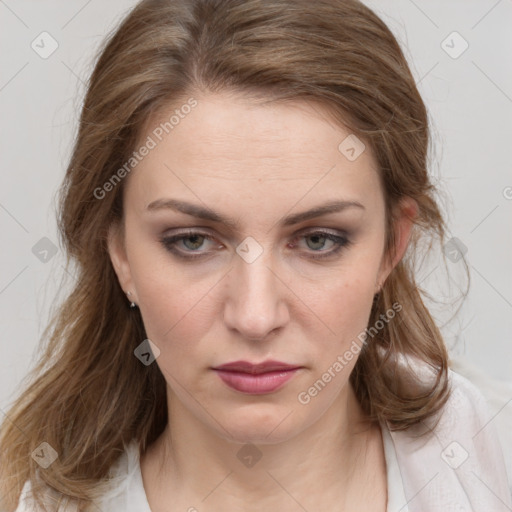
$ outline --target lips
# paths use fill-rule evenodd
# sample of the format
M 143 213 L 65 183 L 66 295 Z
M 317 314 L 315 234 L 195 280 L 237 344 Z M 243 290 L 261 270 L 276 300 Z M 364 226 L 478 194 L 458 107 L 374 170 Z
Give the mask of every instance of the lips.
M 227 386 L 240 392 L 248 394 L 266 394 L 277 390 L 290 380 L 301 367 L 296 365 L 289 364 L 278 361 L 269 360 L 261 363 L 252 363 L 245 361 L 237 361 L 212 368 L 219 376 Z
M 222 370 L 229 371 L 252 374 L 262 374 L 262 373 L 286 371 L 299 368 L 301 366 L 294 365 L 272 360 L 268 360 L 261 363 L 252 363 L 245 361 L 237 361 L 225 364 L 214 368 L 216 370 Z

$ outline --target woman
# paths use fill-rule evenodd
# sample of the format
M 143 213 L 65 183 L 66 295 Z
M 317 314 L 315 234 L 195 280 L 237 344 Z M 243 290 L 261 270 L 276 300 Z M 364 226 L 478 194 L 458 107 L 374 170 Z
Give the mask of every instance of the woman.
M 414 276 L 414 258 L 426 236 L 444 240 L 445 227 L 426 168 L 429 137 L 427 113 L 399 45 L 385 24 L 359 1 L 150 0 L 139 3 L 108 40 L 91 77 L 82 112 L 78 136 L 62 189 L 59 223 L 65 247 L 78 269 L 77 285 L 55 319 L 35 382 L 16 401 L 1 429 L 2 487 L 6 511 L 26 511 L 34 504 L 53 510 L 145 511 L 368 510 L 383 511 L 509 510 L 511 506 L 503 458 L 483 397 L 468 381 L 449 370 L 443 338 L 424 304 Z

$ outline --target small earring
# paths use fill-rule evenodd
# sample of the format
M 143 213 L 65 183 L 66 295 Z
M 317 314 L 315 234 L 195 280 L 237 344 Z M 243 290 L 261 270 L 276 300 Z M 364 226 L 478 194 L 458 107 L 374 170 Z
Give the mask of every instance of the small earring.
M 131 301 L 130 308 L 135 308 L 136 306 L 135 302 Z M 132 295 L 131 294 L 131 292 L 129 291 L 125 294 L 128 296 Z

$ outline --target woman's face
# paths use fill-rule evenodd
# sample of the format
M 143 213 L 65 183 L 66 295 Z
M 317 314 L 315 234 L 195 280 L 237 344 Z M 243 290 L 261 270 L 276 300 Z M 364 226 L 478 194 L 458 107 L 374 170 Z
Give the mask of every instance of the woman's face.
M 139 306 L 148 337 L 160 350 L 156 361 L 167 381 L 170 406 L 222 437 L 243 442 L 274 443 L 296 435 L 318 420 L 334 401 L 348 397 L 348 383 L 368 321 L 374 294 L 405 251 L 410 224 L 404 213 L 401 221 L 397 255 L 390 262 L 383 255 L 385 236 L 384 198 L 371 150 L 347 138 L 351 133 L 330 122 L 321 107 L 303 102 L 258 106 L 241 96 L 220 94 L 196 96 L 197 104 L 160 140 L 154 133 L 162 119 L 169 119 L 176 106 L 161 114 L 141 140 L 147 142 L 149 136 L 156 144 L 126 178 L 124 199 L 124 247 L 109 237 L 109 251 L 122 287 Z M 244 361 L 255 364 L 270 360 L 279 361 L 300 369 L 262 374 L 224 372 L 214 369 L 231 362 Z M 414 210 L 408 202 L 408 215 Z

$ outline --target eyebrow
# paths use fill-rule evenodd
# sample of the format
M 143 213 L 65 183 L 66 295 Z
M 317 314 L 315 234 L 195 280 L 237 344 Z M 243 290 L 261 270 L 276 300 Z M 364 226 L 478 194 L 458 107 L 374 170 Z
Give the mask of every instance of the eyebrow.
M 166 209 L 171 209 L 195 217 L 225 224 L 235 230 L 239 228 L 238 223 L 223 216 L 214 210 L 183 201 L 170 198 L 161 198 L 150 203 L 145 209 L 150 212 Z M 356 201 L 339 200 L 325 203 L 308 210 L 285 217 L 282 222 L 283 227 L 292 225 L 327 214 L 340 212 L 352 208 L 358 208 L 364 210 L 366 209 L 360 202 Z

